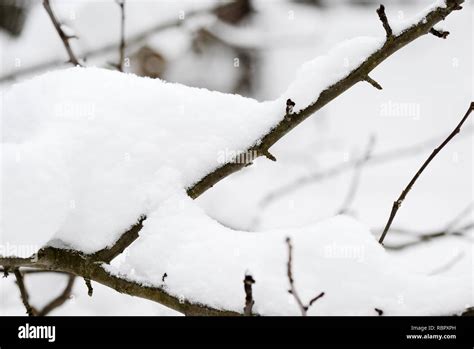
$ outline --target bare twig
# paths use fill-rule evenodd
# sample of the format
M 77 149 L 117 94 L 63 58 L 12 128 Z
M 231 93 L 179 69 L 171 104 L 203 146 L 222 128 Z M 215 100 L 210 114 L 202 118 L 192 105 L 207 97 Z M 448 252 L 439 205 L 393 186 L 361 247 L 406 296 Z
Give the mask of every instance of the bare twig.
M 61 24 L 56 17 L 51 7 L 49 0 L 43 0 L 43 5 L 49 16 L 57 32 L 61 39 L 68 54 L 70 63 L 71 63 L 75 66 L 82 66 L 73 51 L 70 45 L 70 39 L 76 38 L 76 36 L 71 36 L 66 34 L 63 29 Z
M 310 300 L 308 308 L 313 305 L 316 301 L 323 297 L 325 294 L 326 293 L 322 292 L 320 294 L 316 296 L 312 299 Z
M 19 268 L 15 268 L 14 273 L 18 287 L 19 288 L 22 301 L 27 313 L 30 316 L 36 316 L 37 312 L 35 308 L 30 305 L 29 300 L 29 295 L 25 285 L 24 282 L 23 276 Z
M 290 99 L 287 99 L 286 106 L 286 113 L 287 115 L 291 115 L 293 113 L 293 109 L 295 105 L 295 102 Z
M 465 254 L 461 251 L 449 261 L 445 264 L 436 268 L 436 269 L 432 271 L 427 275 L 437 275 L 447 271 L 453 267 L 455 265 L 461 260 L 462 260 Z
M 72 290 L 75 280 L 75 275 L 69 274 L 68 276 L 68 280 L 65 288 L 62 293 L 55 298 L 43 307 L 43 309 L 39 311 L 38 312 L 37 316 L 45 316 L 55 309 L 61 306 L 68 300 L 71 298 L 71 294 Z
M 88 290 L 88 296 L 91 297 L 93 296 L 93 288 L 91 282 L 92 281 L 88 278 L 84 278 L 85 283 Z
M 252 310 L 254 303 L 253 297 L 252 286 L 255 282 L 255 281 L 251 275 L 245 275 L 245 277 L 243 281 L 244 282 L 244 286 L 245 296 L 246 294 L 245 300 L 244 315 L 247 316 L 252 316 Z
M 467 216 L 473 211 L 474 207 L 474 201 L 466 205 L 466 206 L 461 212 L 446 224 L 444 229 L 447 231 L 450 231 L 454 229 L 456 225 L 457 225 Z
M 450 32 L 446 31 L 442 31 L 431 28 L 429 32 L 430 33 L 435 36 L 439 38 L 446 39 Z
M 386 36 L 388 40 L 389 39 L 393 37 L 393 32 L 389 24 L 388 19 L 385 12 L 385 8 L 384 5 L 380 5 L 380 7 L 376 11 L 379 17 L 380 21 L 381 21 L 386 32 Z
M 289 292 L 294 298 L 301 312 L 302 316 L 307 316 L 307 312 L 312 305 L 319 299 L 323 297 L 325 293 L 322 292 L 312 299 L 308 304 L 309 305 L 304 305 L 295 287 L 294 283 L 294 279 L 292 270 L 293 254 L 293 247 L 291 243 L 291 239 L 288 237 L 286 241 L 288 248 L 287 274 L 290 286 Z
M 348 212 L 351 205 L 354 199 L 359 185 L 361 172 L 364 165 L 370 158 L 375 142 L 375 136 L 372 135 L 369 139 L 369 141 L 366 147 L 364 154 L 356 163 L 354 167 L 354 174 L 348 191 L 341 207 L 338 211 L 338 214 L 344 214 Z
M 402 229 L 391 228 L 390 232 L 413 235 L 417 238 L 413 241 L 395 245 L 384 245 L 385 248 L 389 250 L 394 250 L 398 251 L 406 248 L 416 246 L 421 244 L 427 242 L 441 238 L 450 236 L 455 237 L 465 237 L 465 233 L 473 229 L 474 227 L 474 222 L 469 222 L 457 228 L 453 229 L 443 229 L 427 233 L 422 234 L 418 234 L 414 232 Z
M 393 203 L 392 209 L 388 220 L 379 241 L 380 244 L 383 244 L 384 239 L 396 215 L 398 210 L 402 204 L 407 195 L 417 180 L 422 173 L 429 164 L 436 156 L 449 142 L 449 141 L 459 133 L 462 126 L 469 116 L 474 109 L 474 102 L 471 103 L 466 113 L 458 124 L 455 128 L 449 135 L 431 154 L 423 164 L 402 192 L 398 199 Z
M 125 0 L 116 0 L 117 5 L 120 7 L 121 14 L 120 27 L 120 34 L 119 55 L 119 62 L 116 64 L 113 65 L 121 72 L 125 71 L 124 70 L 123 68 L 124 66 L 125 54 L 125 49 L 126 45 L 125 40 Z
M 383 89 L 381 85 L 379 83 L 369 76 L 366 76 L 364 80 L 371 84 L 374 87 L 379 90 L 382 90 Z

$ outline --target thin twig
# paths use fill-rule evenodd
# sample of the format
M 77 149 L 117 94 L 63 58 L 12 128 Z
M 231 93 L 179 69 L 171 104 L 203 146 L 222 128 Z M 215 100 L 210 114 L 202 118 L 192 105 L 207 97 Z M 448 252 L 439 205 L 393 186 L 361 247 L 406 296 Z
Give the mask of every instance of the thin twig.
M 320 294 L 316 296 L 312 299 L 311 299 L 309 303 L 309 307 L 313 305 L 316 301 L 323 297 L 325 294 L 326 293 L 322 292 Z
M 462 260 L 465 254 L 463 251 L 461 251 L 449 261 L 445 264 L 436 268 L 436 269 L 431 271 L 428 275 L 437 275 L 447 271 L 457 264 L 458 262 Z
M 361 172 L 364 165 L 369 160 L 375 144 L 375 136 L 371 135 L 368 143 L 364 152 L 364 154 L 356 163 L 354 167 L 354 174 L 348 191 L 341 207 L 338 211 L 338 214 L 344 214 L 348 212 L 351 205 L 355 198 L 357 191 L 359 185 Z
M 308 175 L 302 176 L 289 183 L 282 186 L 265 195 L 259 202 L 260 212 L 274 201 L 304 186 L 328 179 L 345 172 L 353 169 L 362 158 L 344 161 L 326 169 L 316 171 Z M 370 155 L 369 159 L 365 162 L 365 166 L 380 165 L 388 162 L 415 155 L 422 151 L 431 148 L 439 142 L 442 136 L 438 136 L 413 145 L 398 148 Z M 465 132 L 457 137 L 457 139 L 471 135 L 474 129 L 471 127 L 466 127 Z
M 88 278 L 84 278 L 85 283 L 88 290 L 88 296 L 91 297 L 93 296 L 93 288 L 91 282 L 92 281 Z
M 124 72 L 123 66 L 124 68 L 125 53 L 125 49 L 126 45 L 125 40 L 125 0 L 116 0 L 117 5 L 120 7 L 121 14 L 120 27 L 120 34 L 119 55 L 119 61 L 118 63 L 114 65 L 120 72 Z
M 393 32 L 388 21 L 388 19 L 385 12 L 385 8 L 384 5 L 380 5 L 380 7 L 376 11 L 379 17 L 380 21 L 381 21 L 386 32 L 386 35 L 387 39 L 392 38 L 393 36 Z
M 409 192 L 419 177 L 425 169 L 429 164 L 436 156 L 449 142 L 449 141 L 459 133 L 462 126 L 469 116 L 474 109 L 474 102 L 471 103 L 466 113 L 458 124 L 455 128 L 449 135 L 431 154 L 423 164 L 402 192 L 398 199 L 394 201 L 390 215 L 386 225 L 380 238 L 378 243 L 383 244 L 384 239 L 399 209 L 406 197 Z
M 35 308 L 30 305 L 29 300 L 29 295 L 25 285 L 24 282 L 23 276 L 19 268 L 15 268 L 14 273 L 18 287 L 19 288 L 22 301 L 28 315 L 31 316 L 36 316 L 37 312 Z
M 76 36 L 71 36 L 66 34 L 63 30 L 61 24 L 56 17 L 51 7 L 49 0 L 43 0 L 43 5 L 49 16 L 55 28 L 61 39 L 68 54 L 70 63 L 71 63 L 75 66 L 82 66 L 73 51 L 70 45 L 70 39 L 76 38 Z
M 290 288 L 288 291 L 294 298 L 301 312 L 302 316 L 307 316 L 307 312 L 312 305 L 319 299 L 323 297 L 325 293 L 323 291 L 315 297 L 311 299 L 308 305 L 304 305 L 295 287 L 294 283 L 294 279 L 292 270 L 293 254 L 293 247 L 291 243 L 291 239 L 288 237 L 286 241 L 288 248 L 287 274 L 290 286 Z
M 252 286 L 255 282 L 255 281 L 251 275 L 245 275 L 245 277 L 243 281 L 244 282 L 244 286 L 245 296 L 246 294 L 245 300 L 244 315 L 247 316 L 252 316 L 252 309 L 254 304 Z
M 45 316 L 55 309 L 61 306 L 68 300 L 71 298 L 71 294 L 72 290 L 75 280 L 75 275 L 69 274 L 68 276 L 68 280 L 65 288 L 62 293 L 55 298 L 47 304 L 44 306 L 42 310 L 38 311 L 37 316 Z
M 460 222 L 473 211 L 474 207 L 474 201 L 470 203 L 461 211 L 461 212 L 446 224 L 444 229 L 447 231 L 451 230 Z
M 366 81 L 372 85 L 374 87 L 379 90 L 382 90 L 383 88 L 379 83 L 369 76 L 368 75 L 365 77 L 365 81 Z
M 433 28 L 431 28 L 429 32 L 430 33 L 435 36 L 439 38 L 446 39 L 450 32 L 447 31 L 437 30 Z
M 406 248 L 416 246 L 439 238 L 451 236 L 452 237 L 466 237 L 465 234 L 474 228 L 474 222 L 469 222 L 455 229 L 448 229 L 450 230 L 443 229 L 427 233 L 421 234 L 417 234 L 414 232 L 402 229 L 396 228 L 391 228 L 391 232 L 403 234 L 414 235 L 416 236 L 416 240 L 400 244 L 394 245 L 384 245 L 385 249 L 398 251 Z

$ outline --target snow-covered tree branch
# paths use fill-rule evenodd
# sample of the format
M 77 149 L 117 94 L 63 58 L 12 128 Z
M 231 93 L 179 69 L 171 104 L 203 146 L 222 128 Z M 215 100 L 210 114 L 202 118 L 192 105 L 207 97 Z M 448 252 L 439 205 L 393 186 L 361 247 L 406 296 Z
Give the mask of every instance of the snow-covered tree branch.
M 228 176 L 249 166 L 260 156 L 276 162 L 270 148 L 301 123 L 360 82 L 366 82 L 380 91 L 382 85 L 371 75 L 373 70 L 396 52 L 427 34 L 446 39 L 447 34 L 435 26 L 460 8 L 464 0 L 439 0 L 414 18 L 401 23 L 391 20 L 381 5 L 376 12 L 381 22 L 380 36 L 358 38 L 342 42 L 328 53 L 304 64 L 286 91 L 277 99 L 265 102 L 230 94 L 226 94 L 92 67 L 76 67 L 47 73 L 13 86 L 3 95 L 2 132 L 2 220 L 0 266 L 14 273 L 19 283 L 23 302 L 30 313 L 41 313 L 29 304 L 20 268 L 31 268 L 68 273 L 71 281 L 55 304 L 64 301 L 76 276 L 104 285 L 118 292 L 156 302 L 186 315 L 260 315 L 329 314 L 373 314 L 375 309 L 385 314 L 423 314 L 462 313 L 471 299 L 468 277 L 454 280 L 465 287 L 451 289 L 452 279 L 406 272 L 395 263 L 364 225 L 349 217 L 339 216 L 314 224 L 297 228 L 277 229 L 256 234 L 229 229 L 209 217 L 193 201 Z M 254 283 L 244 296 L 241 282 L 251 272 Z M 234 149 L 232 156 L 217 156 L 222 149 Z M 341 247 L 354 258 L 337 258 Z M 71 60 L 75 58 L 65 38 L 64 42 Z M 351 298 L 344 295 L 344 287 L 352 287 Z M 287 295 L 289 277 L 293 297 Z M 121 71 L 125 52 L 120 50 Z M 404 298 L 403 308 L 399 306 L 400 293 Z M 20 252 L 15 246 L 31 246 Z M 315 297 L 314 290 L 326 292 Z M 300 299 L 311 300 L 307 306 Z M 296 293 L 293 278 L 299 285 Z M 370 158 L 370 145 L 365 158 Z

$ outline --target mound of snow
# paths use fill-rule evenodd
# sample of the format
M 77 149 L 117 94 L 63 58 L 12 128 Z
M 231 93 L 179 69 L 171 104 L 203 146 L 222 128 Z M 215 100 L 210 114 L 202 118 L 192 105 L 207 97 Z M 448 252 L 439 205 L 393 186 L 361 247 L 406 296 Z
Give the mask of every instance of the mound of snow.
M 160 286 L 177 297 L 223 309 L 242 312 L 244 305 L 243 278 L 249 272 L 257 282 L 253 285 L 254 312 L 264 315 L 300 315 L 298 306 L 288 291 L 287 264 L 288 252 L 285 237 L 291 237 L 293 248 L 293 273 L 297 290 L 305 304 L 322 291 L 326 294 L 310 308 L 309 315 L 377 315 L 375 308 L 382 309 L 386 315 L 446 315 L 461 311 L 474 302 L 472 288 L 472 269 L 466 270 L 455 277 L 425 275 L 410 270 L 396 262 L 374 238 L 369 229 L 347 216 L 338 216 L 303 228 L 268 231 L 253 233 L 231 230 L 206 216 L 184 192 L 180 195 L 172 195 L 146 220 L 140 237 L 127 251 L 125 261 L 116 263 L 108 268 L 109 272 L 149 285 Z M 162 276 L 166 273 L 167 277 L 162 282 Z
M 159 174 L 170 169 L 182 188 L 192 185 L 224 162 L 231 160 L 222 155 L 245 151 L 278 123 L 284 114 L 287 97 L 297 100 L 297 109 L 303 108 L 313 102 L 323 90 L 350 72 L 378 47 L 380 40 L 363 38 L 349 41 L 324 56 L 307 63 L 298 74 L 290 88 L 278 100 L 260 103 L 253 99 L 201 89 L 95 68 L 74 68 L 48 73 L 14 86 L 4 94 L 1 120 L 2 147 L 1 244 L 42 246 L 51 239 L 59 240 L 62 245 L 90 253 L 110 245 L 142 215 L 148 213 L 160 200 L 161 192 L 152 188 L 159 187 L 166 191 L 169 186 Z M 351 58 L 350 64 L 344 64 L 347 57 Z

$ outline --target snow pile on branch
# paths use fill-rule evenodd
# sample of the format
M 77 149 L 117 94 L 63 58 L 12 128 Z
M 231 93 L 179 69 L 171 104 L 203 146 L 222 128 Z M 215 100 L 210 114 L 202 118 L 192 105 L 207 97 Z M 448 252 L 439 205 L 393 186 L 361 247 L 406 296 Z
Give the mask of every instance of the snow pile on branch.
M 74 68 L 43 75 L 30 81 L 16 85 L 5 94 L 2 121 L 2 240 L 14 244 L 35 244 L 40 246 L 54 236 L 73 248 L 86 252 L 93 252 L 112 243 L 143 214 L 147 214 L 160 199 L 169 184 L 162 182 L 160 173 L 169 168 L 173 169 L 182 188 L 190 185 L 218 166 L 219 151 L 225 149 L 244 150 L 267 131 L 277 120 L 278 113 L 272 113 L 271 105 L 234 95 L 228 95 L 105 70 Z M 152 189 L 160 186 L 160 191 Z
M 61 244 L 87 253 L 92 253 L 113 243 L 142 215 L 150 213 L 170 187 L 160 179 L 161 173 L 170 170 L 176 173 L 174 180 L 179 182 L 182 189 L 188 187 L 225 162 L 233 160 L 222 157 L 222 153 L 231 154 L 244 151 L 253 145 L 281 120 L 285 112 L 287 98 L 295 98 L 299 109 L 311 104 L 323 90 L 349 73 L 376 48 L 378 40 L 359 39 L 345 43 L 327 55 L 306 64 L 286 93 L 275 101 L 260 103 L 252 99 L 200 89 L 94 68 L 74 68 L 48 73 L 13 87 L 4 95 L 2 119 L 2 244 L 41 246 L 51 239 L 60 240 Z M 348 56 L 351 64 L 345 64 Z
M 250 233 L 228 229 L 210 218 L 183 193 L 168 198 L 145 222 L 139 239 L 128 249 L 125 262 L 115 264 L 108 268 L 109 272 L 149 285 L 160 286 L 171 294 L 193 302 L 206 304 L 216 308 L 242 312 L 244 302 L 243 285 L 242 281 L 246 273 L 250 273 L 256 282 L 253 286 L 254 312 L 264 315 L 300 315 L 298 307 L 293 298 L 288 292 L 287 263 L 288 253 L 285 237 L 291 237 L 294 251 L 293 272 L 297 290 L 305 303 L 323 291 L 325 295 L 310 308 L 309 315 L 377 315 L 375 308 L 383 310 L 386 315 L 432 315 L 449 314 L 465 309 L 466 304 L 473 304 L 471 286 L 472 270 L 467 270 L 458 277 L 428 276 L 413 272 L 397 264 L 376 241 L 368 229 L 349 217 L 340 216 L 302 228 Z M 164 273 L 168 276 L 162 281 Z
M 437 8 L 446 8 L 447 6 L 446 0 L 436 0 L 431 4 L 424 9 L 420 11 L 415 15 L 409 18 L 403 18 L 403 13 L 399 14 L 398 18 L 390 22 L 391 27 L 394 35 L 399 35 L 415 24 L 425 19 L 428 13 L 432 11 Z
M 296 79 L 292 82 L 283 97 L 292 99 L 295 103 L 294 112 L 298 112 L 314 102 L 319 97 L 319 93 L 336 82 L 346 77 L 348 73 L 356 69 L 369 56 L 381 47 L 384 43 L 384 38 L 364 37 L 358 37 L 340 43 L 336 46 L 326 55 L 317 57 L 317 58 L 304 64 L 297 73 Z

